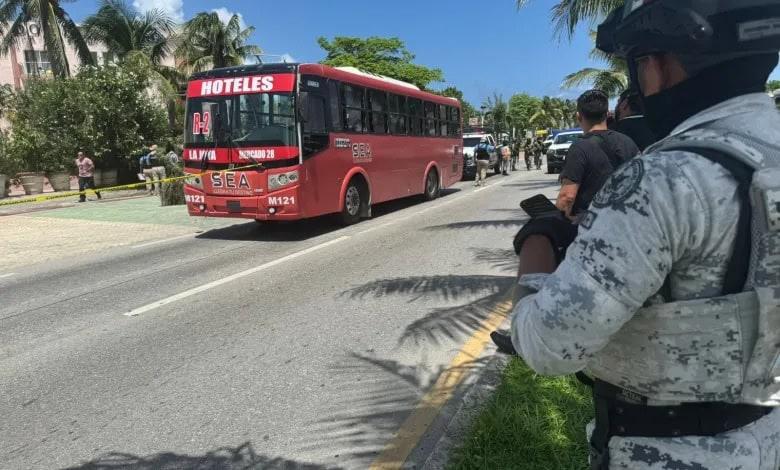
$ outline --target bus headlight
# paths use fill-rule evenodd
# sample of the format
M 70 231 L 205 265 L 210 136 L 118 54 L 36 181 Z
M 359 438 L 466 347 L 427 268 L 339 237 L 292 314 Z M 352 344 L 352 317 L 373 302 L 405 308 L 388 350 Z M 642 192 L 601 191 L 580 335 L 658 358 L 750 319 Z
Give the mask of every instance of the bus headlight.
M 297 183 L 299 179 L 299 174 L 297 170 L 290 172 L 270 175 L 268 178 L 268 187 L 269 191 L 275 190 L 289 185 Z
M 203 189 L 203 186 L 202 177 L 198 175 L 194 175 L 191 177 L 189 177 L 184 180 L 185 184 L 201 190 Z

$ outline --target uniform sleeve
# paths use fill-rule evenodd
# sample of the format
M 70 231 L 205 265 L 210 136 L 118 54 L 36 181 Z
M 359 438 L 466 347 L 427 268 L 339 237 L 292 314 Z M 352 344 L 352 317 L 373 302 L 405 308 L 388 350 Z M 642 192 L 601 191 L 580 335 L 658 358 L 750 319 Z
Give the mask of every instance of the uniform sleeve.
M 585 178 L 587 165 L 586 156 L 582 148 L 578 145 L 574 145 L 570 149 L 565 160 L 564 168 L 561 173 L 561 178 L 570 180 L 572 182 L 581 184 Z
M 591 210 L 585 214 L 578 237 L 569 250 L 565 260 L 554 273 L 545 280 L 538 293 L 522 299 L 516 306 L 512 326 L 514 346 L 530 367 L 540 374 L 563 375 L 583 370 L 593 355 L 605 347 L 610 340 L 647 300 L 659 291 L 675 262 L 691 247 L 701 243 L 703 236 L 700 229 L 708 225 L 700 197 L 683 172 L 671 159 L 663 156 L 646 156 L 632 160 L 612 176 L 594 199 Z

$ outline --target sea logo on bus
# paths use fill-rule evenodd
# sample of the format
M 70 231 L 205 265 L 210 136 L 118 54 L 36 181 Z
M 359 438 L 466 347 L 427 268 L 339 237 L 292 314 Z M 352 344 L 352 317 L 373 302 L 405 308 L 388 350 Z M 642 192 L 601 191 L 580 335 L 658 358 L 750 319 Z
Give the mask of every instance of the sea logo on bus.
M 338 148 L 347 149 L 351 148 L 351 140 L 346 138 L 336 138 L 335 141 L 335 147 Z
M 362 143 L 353 143 L 352 148 L 353 162 L 372 162 L 372 152 L 370 144 Z
M 190 160 L 202 161 L 205 160 L 212 161 L 216 161 L 217 159 L 216 151 L 213 149 L 187 149 L 187 159 Z
M 243 149 L 239 151 L 239 158 L 242 160 L 271 160 L 275 159 L 275 149 Z
M 211 180 L 212 188 L 217 189 L 251 189 L 247 175 L 244 173 L 227 172 L 223 173 L 218 173 L 216 172 L 211 174 Z

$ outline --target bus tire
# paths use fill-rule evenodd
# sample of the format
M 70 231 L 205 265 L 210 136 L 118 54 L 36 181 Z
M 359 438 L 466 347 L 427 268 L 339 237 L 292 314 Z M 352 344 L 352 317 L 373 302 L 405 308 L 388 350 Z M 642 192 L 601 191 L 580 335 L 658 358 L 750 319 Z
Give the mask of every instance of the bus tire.
M 438 198 L 440 194 L 441 188 L 438 172 L 435 168 L 431 168 L 426 177 L 425 187 L 423 195 L 426 201 L 432 201 Z
M 345 192 L 343 207 L 340 217 L 342 225 L 354 225 L 360 221 L 364 206 L 367 202 L 367 197 L 365 189 L 358 179 L 353 178 L 350 182 Z

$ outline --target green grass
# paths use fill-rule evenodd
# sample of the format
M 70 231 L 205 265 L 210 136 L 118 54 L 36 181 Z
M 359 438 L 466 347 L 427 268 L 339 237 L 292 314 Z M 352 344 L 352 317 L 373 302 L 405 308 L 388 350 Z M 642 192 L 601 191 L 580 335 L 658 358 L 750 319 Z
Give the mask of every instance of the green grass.
M 534 373 L 519 359 L 513 359 L 504 373 L 502 383 L 491 400 L 475 421 L 471 430 L 461 447 L 455 451 L 448 468 L 455 470 L 467 469 L 588 470 L 585 426 L 593 415 L 590 391 L 573 377 L 553 378 L 539 376 Z

